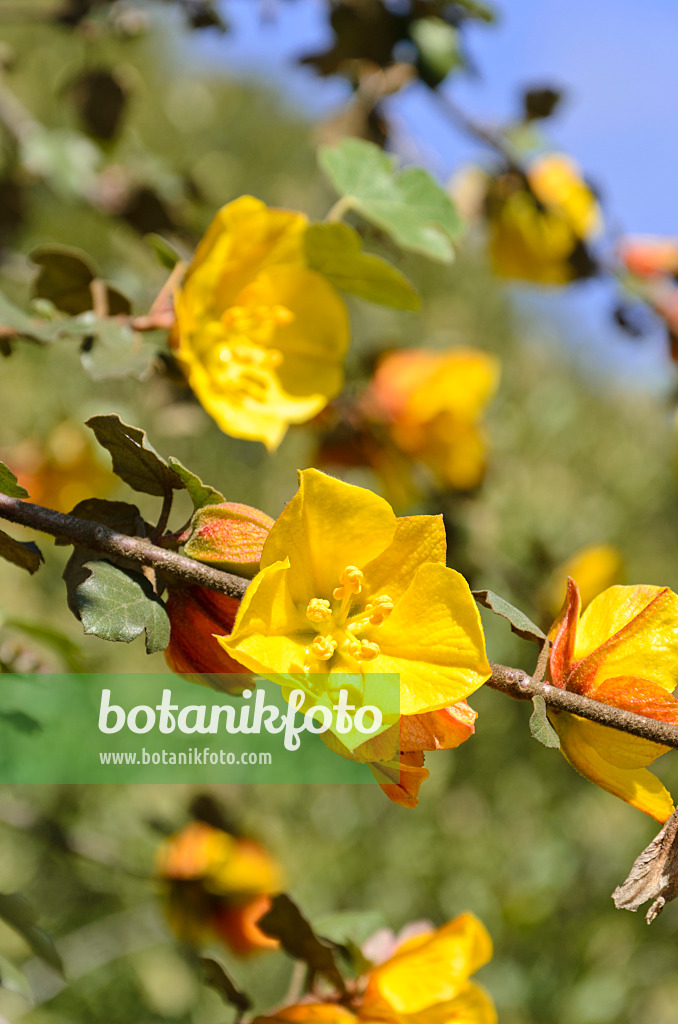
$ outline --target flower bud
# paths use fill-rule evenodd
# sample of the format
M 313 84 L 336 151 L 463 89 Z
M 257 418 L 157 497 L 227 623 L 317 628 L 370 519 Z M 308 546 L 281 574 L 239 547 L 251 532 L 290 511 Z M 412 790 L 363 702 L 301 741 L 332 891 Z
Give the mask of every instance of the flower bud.
M 185 553 L 196 560 L 252 579 L 259 570 L 259 563 L 263 546 L 274 521 L 262 511 L 243 504 L 226 502 L 216 505 L 204 506 L 194 514 L 189 530 L 182 537 Z

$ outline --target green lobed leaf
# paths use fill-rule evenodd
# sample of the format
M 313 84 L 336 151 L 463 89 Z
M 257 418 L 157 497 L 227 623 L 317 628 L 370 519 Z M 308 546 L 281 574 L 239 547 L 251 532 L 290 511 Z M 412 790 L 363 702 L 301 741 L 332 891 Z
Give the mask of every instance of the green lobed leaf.
M 319 164 L 348 206 L 385 231 L 404 249 L 414 251 L 441 262 L 449 262 L 453 256 L 452 242 L 460 235 L 462 224 L 454 203 L 442 187 L 423 168 L 409 168 L 399 171 L 395 159 L 381 151 L 376 145 L 360 139 L 347 138 L 335 146 L 319 149 Z
M 123 423 L 117 413 L 91 417 L 86 423 L 93 431 L 98 441 L 111 455 L 114 472 L 135 490 L 154 495 L 163 496 L 172 489 L 184 489 L 185 485 L 181 479 L 149 443 L 143 430 Z
M 559 749 L 560 747 L 560 741 L 557 733 L 548 718 L 546 702 L 543 697 L 535 696 L 532 700 L 534 710 L 529 721 L 530 731 L 533 737 L 545 747 Z
M 279 894 L 272 899 L 271 909 L 257 921 L 257 925 L 266 934 L 279 940 L 282 947 L 293 958 L 304 961 L 313 974 L 321 974 L 343 992 L 345 988 L 344 980 L 338 968 L 335 957 L 336 945 L 318 936 L 296 905 L 286 894 Z
M 94 300 L 91 285 L 98 276 L 98 271 L 86 255 L 79 250 L 61 246 L 38 247 L 30 255 L 30 259 L 40 269 L 33 285 L 33 293 L 36 298 L 49 300 L 56 309 L 71 315 L 76 315 L 92 309 Z M 106 288 L 108 311 L 109 315 L 128 314 L 132 311 L 129 300 L 116 289 L 107 284 Z
M 54 341 L 60 332 L 61 325 L 57 322 L 42 321 L 35 319 L 15 305 L 0 292 L 0 326 L 7 327 L 16 332 L 17 336 L 25 338 L 41 344 L 48 344 Z
M 548 639 L 541 629 L 529 619 L 527 615 L 493 592 L 488 590 L 472 591 L 476 602 L 508 620 L 512 631 L 524 639 L 532 641 L 542 645 Z
M 201 957 L 200 962 L 204 971 L 206 984 L 217 992 L 226 1003 L 236 1008 L 240 1015 L 247 1012 L 252 1006 L 252 1001 L 246 993 L 239 989 L 233 980 L 220 963 L 212 958 Z
M 124 569 L 105 559 L 86 563 L 83 568 L 89 571 L 89 577 L 77 587 L 75 595 L 79 614 L 86 634 L 92 634 L 106 640 L 129 643 L 144 631 L 147 654 L 165 650 L 169 642 L 170 630 L 169 618 L 164 604 L 154 592 L 148 580 L 141 574 L 128 569 Z
M 169 457 L 167 462 L 183 483 L 191 499 L 196 510 L 208 505 L 220 504 L 226 501 L 225 496 L 209 485 L 205 485 L 197 475 L 183 466 L 181 462 L 173 457 Z
M 71 514 L 80 518 L 101 523 L 119 532 L 132 536 L 146 536 L 148 532 L 146 525 L 137 507 L 129 503 L 95 498 L 90 498 L 80 502 L 71 510 Z M 89 570 L 85 568 L 86 563 L 98 560 L 101 556 L 94 551 L 75 545 L 74 549 L 64 569 L 63 578 L 66 585 L 68 607 L 77 619 L 80 619 L 76 590 L 89 576 Z M 58 539 L 54 542 L 58 545 L 68 545 L 67 541 Z
M 382 258 L 362 251 L 362 241 L 358 232 L 348 225 L 341 223 L 311 224 L 305 234 L 306 251 L 309 267 L 324 275 L 337 289 L 357 295 L 372 302 L 395 308 L 415 311 L 420 308 L 421 298 L 412 285 L 400 271 Z
M 63 975 L 63 964 L 51 938 L 45 931 L 36 924 L 37 916 L 33 908 L 24 897 L 16 893 L 8 894 L 0 893 L 0 918 L 22 937 L 30 947 L 34 954 L 48 964 L 55 970 Z
M 33 286 L 33 293 L 35 297 L 48 300 L 58 309 L 68 314 L 75 315 L 92 308 L 93 299 L 90 286 L 96 275 L 96 270 L 83 254 L 75 250 L 63 248 L 40 247 L 32 252 L 29 257 L 39 270 Z
M 28 491 L 18 483 L 17 477 L 12 472 L 4 463 L 0 461 L 0 493 L 12 497 L 23 499 L 29 497 Z
M 87 332 L 81 348 L 81 362 L 86 372 L 94 381 L 127 377 L 132 377 L 142 380 L 147 377 L 157 356 L 157 349 L 144 334 L 134 331 L 128 324 L 120 323 L 113 319 L 98 318 L 92 313 L 87 313 L 79 318 L 79 323 Z
M 25 569 L 31 574 L 36 573 L 44 559 L 37 545 L 33 542 L 20 542 L 0 529 L 0 556 L 6 560 L 21 568 Z

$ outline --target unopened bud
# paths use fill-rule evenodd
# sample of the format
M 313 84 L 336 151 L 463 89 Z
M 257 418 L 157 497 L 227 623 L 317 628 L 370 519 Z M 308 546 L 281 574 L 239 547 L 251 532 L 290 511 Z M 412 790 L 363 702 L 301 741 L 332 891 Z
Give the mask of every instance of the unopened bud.
M 262 511 L 243 504 L 226 502 L 216 505 L 204 506 L 194 514 L 189 530 L 182 538 L 186 555 L 204 563 L 250 578 L 254 577 L 258 571 L 263 546 L 274 521 Z

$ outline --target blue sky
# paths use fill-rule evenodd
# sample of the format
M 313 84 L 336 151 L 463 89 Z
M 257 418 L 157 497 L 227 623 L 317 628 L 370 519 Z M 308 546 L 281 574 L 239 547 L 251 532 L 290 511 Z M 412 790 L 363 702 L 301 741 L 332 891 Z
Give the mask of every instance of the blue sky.
M 489 121 L 511 115 L 522 87 L 545 82 L 564 87 L 568 99 L 550 126 L 553 142 L 577 158 L 590 179 L 602 189 L 611 223 L 632 232 L 678 234 L 678 204 L 675 199 L 678 161 L 678 2 L 672 0 L 563 0 L 503 0 L 499 26 L 473 26 L 466 38 L 480 74 L 456 78 L 451 88 L 457 101 L 469 112 Z M 258 0 L 229 0 L 225 6 L 234 31 L 227 35 L 201 33 L 201 59 L 207 58 L 236 75 L 248 74 L 270 81 L 313 118 L 337 108 L 348 93 L 342 82 L 318 79 L 311 71 L 295 67 L 294 58 L 322 47 L 330 39 L 323 0 L 286 0 L 275 5 L 276 22 L 262 25 Z M 612 359 L 624 377 L 656 379 L 667 374 L 660 333 L 641 347 L 622 338 L 609 324 L 610 291 L 601 285 L 585 285 L 539 302 L 551 303 L 565 333 L 586 350 L 597 352 L 596 361 Z M 423 87 L 413 86 L 391 101 L 389 112 L 408 151 L 415 147 L 421 160 L 443 180 L 463 161 L 479 157 L 483 151 L 460 135 L 439 115 Z

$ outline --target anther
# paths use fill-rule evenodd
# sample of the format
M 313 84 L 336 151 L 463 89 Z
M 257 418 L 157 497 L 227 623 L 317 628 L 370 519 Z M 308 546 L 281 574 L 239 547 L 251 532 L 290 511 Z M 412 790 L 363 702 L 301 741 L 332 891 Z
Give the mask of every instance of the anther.
M 394 603 L 388 595 L 382 595 L 373 602 L 369 602 L 366 606 L 365 610 L 369 618 L 370 623 L 374 625 L 380 625 L 390 614 L 394 607 Z
M 347 566 L 342 573 L 339 580 L 340 584 L 333 592 L 333 597 L 339 601 L 349 594 L 358 594 L 361 592 L 364 579 L 364 575 L 361 570 L 354 566 Z
M 328 620 L 331 616 L 330 601 L 318 598 L 314 598 L 309 601 L 306 611 L 307 618 L 314 622 L 320 622 Z
M 362 640 L 360 643 L 360 652 L 359 657 L 363 660 L 371 661 L 381 654 L 379 646 L 377 644 Z
M 329 637 L 317 636 L 311 645 L 310 649 L 313 656 L 321 660 L 328 660 L 332 658 L 337 647 L 337 642 Z
M 360 658 L 361 646 L 359 641 L 353 638 L 349 638 L 344 642 L 343 647 L 347 654 L 355 658 Z

